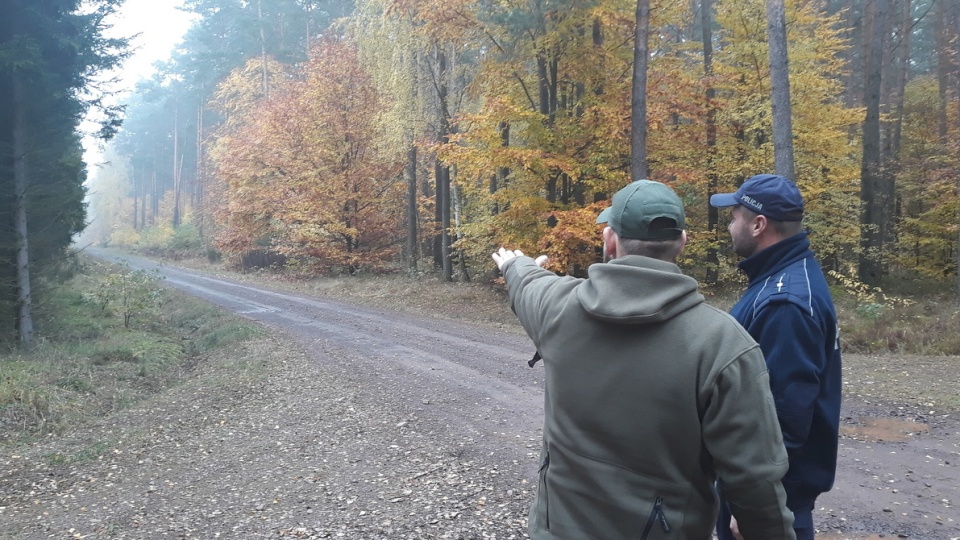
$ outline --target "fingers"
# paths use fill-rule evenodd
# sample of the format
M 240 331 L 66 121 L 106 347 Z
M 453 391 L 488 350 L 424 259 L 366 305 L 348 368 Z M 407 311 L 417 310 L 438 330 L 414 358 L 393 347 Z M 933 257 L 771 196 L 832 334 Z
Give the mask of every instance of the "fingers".
M 511 259 L 524 255 L 522 251 L 518 250 L 509 250 L 501 246 L 498 251 L 493 253 L 492 257 L 499 269 L 502 269 L 504 263 Z
M 731 531 L 733 534 L 736 540 L 744 540 L 739 530 L 738 524 L 736 518 L 731 516 L 730 527 Z
M 493 259 L 497 265 L 498 269 L 502 269 L 504 263 L 508 260 L 515 257 L 513 252 L 501 247 L 498 251 L 493 253 L 492 256 Z
M 518 257 L 524 256 L 524 253 L 520 250 L 511 250 L 501 247 L 491 255 L 498 268 L 502 270 L 503 264 L 509 260 Z M 540 255 L 535 260 L 536 264 L 542 268 L 548 260 L 548 255 Z

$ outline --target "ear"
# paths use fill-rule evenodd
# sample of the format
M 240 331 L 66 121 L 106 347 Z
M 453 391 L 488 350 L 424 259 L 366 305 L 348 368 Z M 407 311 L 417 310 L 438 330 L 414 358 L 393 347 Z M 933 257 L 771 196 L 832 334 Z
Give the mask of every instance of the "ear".
M 764 233 L 767 229 L 769 225 L 768 219 L 765 215 L 758 214 L 754 219 L 751 229 L 752 236 L 757 237 Z
M 605 226 L 602 232 L 603 244 L 603 251 L 604 255 L 611 259 L 616 258 L 617 252 L 617 244 L 618 236 L 614 230 L 609 226 Z

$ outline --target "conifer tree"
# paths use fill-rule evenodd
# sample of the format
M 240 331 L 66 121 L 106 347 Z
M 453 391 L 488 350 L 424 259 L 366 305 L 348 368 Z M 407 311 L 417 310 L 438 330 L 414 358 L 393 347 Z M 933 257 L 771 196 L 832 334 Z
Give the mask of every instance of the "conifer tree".
M 83 229 L 85 215 L 83 203 L 85 171 L 81 158 L 80 136 L 77 131 L 82 115 L 91 105 L 100 109 L 102 121 L 101 137 L 110 137 L 119 124 L 117 110 L 104 107 L 99 99 L 102 95 L 93 82 L 98 73 L 117 64 L 123 57 L 125 40 L 103 38 L 104 19 L 116 9 L 120 0 L 100 0 L 89 2 L 74 0 L 52 0 L 38 3 L 21 0 L 7 4 L 0 22 L 0 102 L 8 104 L 0 115 L 0 148 L 6 149 L 0 158 L 0 213 L 7 220 L 0 229 L 0 246 L 5 264 L 0 269 L 0 322 L 8 332 L 15 328 L 18 341 L 29 348 L 34 342 L 33 304 L 38 281 L 56 268 L 74 234 Z M 7 318 L 11 307 L 15 307 L 15 319 Z

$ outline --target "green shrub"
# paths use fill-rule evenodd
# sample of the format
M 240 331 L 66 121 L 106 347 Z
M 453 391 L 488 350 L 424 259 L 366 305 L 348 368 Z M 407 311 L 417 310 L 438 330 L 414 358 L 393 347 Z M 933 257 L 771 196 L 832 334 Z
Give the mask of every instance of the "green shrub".
M 875 303 L 868 303 L 859 305 L 855 309 L 856 313 L 861 317 L 869 321 L 877 321 L 883 316 L 884 310 L 883 304 Z
M 84 265 L 84 272 L 60 284 L 43 307 L 40 327 L 45 330 L 36 348 L 28 352 L 15 351 L 0 355 L 0 442 L 58 432 L 130 406 L 183 379 L 201 359 L 198 355 L 262 332 L 259 328 L 212 306 L 173 290 L 166 290 L 154 276 L 100 263 Z M 150 307 L 141 310 L 135 309 L 136 301 L 122 303 L 124 287 L 129 297 L 149 298 Z M 154 302 L 157 291 L 163 298 L 176 297 L 176 302 Z M 140 324 L 128 324 L 134 315 Z
M 101 244 L 123 247 L 130 247 L 137 246 L 140 241 L 140 233 L 133 227 L 129 225 L 122 225 L 111 231 L 108 239 L 101 239 Z
M 197 227 L 193 223 L 179 225 L 173 229 L 172 235 L 169 241 L 169 248 L 178 251 L 199 251 L 203 249 L 203 240 Z
M 127 264 L 118 270 L 106 273 L 94 290 L 89 293 L 87 297 L 92 304 L 99 308 L 101 314 L 106 314 L 110 310 L 119 314 L 123 318 L 124 327 L 129 327 L 133 317 L 149 312 L 154 312 L 164 305 L 165 298 L 164 289 L 157 284 L 162 278 L 157 269 L 151 272 L 143 270 L 131 270 Z
M 163 250 L 168 246 L 173 235 L 173 230 L 168 226 L 156 226 L 144 228 L 140 231 L 138 244 L 140 249 L 151 251 Z

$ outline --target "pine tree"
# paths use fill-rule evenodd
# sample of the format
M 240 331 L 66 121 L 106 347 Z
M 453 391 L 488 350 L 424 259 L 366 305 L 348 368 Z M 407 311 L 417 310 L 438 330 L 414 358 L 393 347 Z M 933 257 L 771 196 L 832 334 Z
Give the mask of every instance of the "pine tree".
M 0 23 L 0 102 L 9 104 L 0 115 L 0 148 L 6 149 L 0 157 L 0 215 L 4 221 L 0 231 L 0 259 L 7 263 L 0 267 L 0 321 L 7 330 L 15 328 L 18 341 L 29 348 L 34 342 L 33 304 L 37 281 L 56 269 L 73 235 L 83 229 L 85 216 L 83 203 L 85 171 L 77 129 L 84 111 L 95 105 L 101 109 L 103 125 L 100 134 L 108 138 L 119 125 L 117 110 L 101 107 L 100 94 L 93 82 L 97 74 L 116 65 L 124 55 L 125 39 L 104 39 L 105 18 L 116 9 L 120 0 L 103 0 L 82 3 L 77 0 L 52 0 L 43 2 L 9 2 Z M 16 318 L 10 321 L 6 316 L 15 305 Z

